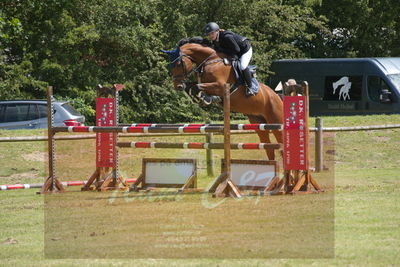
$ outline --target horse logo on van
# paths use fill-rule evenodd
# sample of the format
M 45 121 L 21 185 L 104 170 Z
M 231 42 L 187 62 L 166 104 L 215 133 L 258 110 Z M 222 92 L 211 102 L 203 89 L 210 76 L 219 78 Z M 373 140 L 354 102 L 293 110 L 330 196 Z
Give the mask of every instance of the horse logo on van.
M 339 100 L 340 100 L 342 96 L 343 101 L 347 99 L 350 100 L 350 97 L 349 92 L 351 88 L 352 83 L 349 81 L 349 77 L 345 76 L 335 82 L 333 82 L 333 95 L 335 94 L 336 90 L 340 85 L 341 87 L 339 91 Z

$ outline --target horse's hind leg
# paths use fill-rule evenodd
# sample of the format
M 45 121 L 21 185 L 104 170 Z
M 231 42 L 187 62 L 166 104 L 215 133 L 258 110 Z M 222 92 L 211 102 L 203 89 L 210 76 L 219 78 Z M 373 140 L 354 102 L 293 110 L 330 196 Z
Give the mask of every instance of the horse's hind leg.
M 269 135 L 269 131 L 264 131 L 256 130 L 256 132 L 259 137 L 261 143 L 271 143 Z M 249 119 L 250 123 L 256 124 L 262 123 L 266 123 L 266 120 L 261 116 L 247 115 Z M 274 149 L 266 149 L 266 153 L 269 160 L 274 160 L 275 158 L 275 156 Z
M 276 130 L 272 130 L 272 132 L 275 137 L 277 141 L 277 143 L 282 144 L 282 149 L 280 153 L 283 159 L 283 129 L 282 131 Z
M 264 112 L 262 116 L 268 122 L 266 123 L 277 124 L 282 124 L 283 126 L 283 103 L 280 97 L 276 94 L 268 87 L 266 87 L 266 103 Z M 277 142 L 281 144 L 283 144 L 283 131 L 276 130 L 272 130 L 272 132 L 275 137 Z M 282 150 L 281 153 L 282 155 Z

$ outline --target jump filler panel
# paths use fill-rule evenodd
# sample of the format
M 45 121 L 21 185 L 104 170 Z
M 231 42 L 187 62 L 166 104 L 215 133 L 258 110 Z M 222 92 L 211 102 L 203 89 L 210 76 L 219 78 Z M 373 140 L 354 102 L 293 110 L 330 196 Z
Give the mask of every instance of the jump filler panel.
M 230 178 L 239 189 L 245 190 L 272 191 L 280 180 L 278 176 L 279 171 L 277 161 L 253 160 L 247 160 L 231 159 L 231 174 Z M 224 167 L 224 160 L 221 160 L 222 167 Z
M 144 158 L 142 161 L 142 173 L 135 183 L 130 186 L 130 191 L 134 191 L 145 190 L 152 187 L 159 188 L 180 188 L 179 191 L 182 192 L 186 190 L 196 188 L 197 186 L 197 164 L 195 159 L 171 159 L 149 158 Z

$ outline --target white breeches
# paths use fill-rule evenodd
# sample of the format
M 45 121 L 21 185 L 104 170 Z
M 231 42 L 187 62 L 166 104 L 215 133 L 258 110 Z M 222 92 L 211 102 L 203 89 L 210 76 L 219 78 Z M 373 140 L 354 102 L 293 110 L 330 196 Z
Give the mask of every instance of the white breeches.
M 249 64 L 252 57 L 252 47 L 250 47 L 250 49 L 244 54 L 240 57 L 240 69 L 243 70 L 247 68 Z

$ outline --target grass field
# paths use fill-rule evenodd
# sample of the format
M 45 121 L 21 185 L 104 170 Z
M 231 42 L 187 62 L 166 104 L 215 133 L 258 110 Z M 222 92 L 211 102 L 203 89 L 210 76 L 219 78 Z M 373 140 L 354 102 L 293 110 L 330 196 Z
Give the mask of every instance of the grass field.
M 0 266 L 124 266 L 128 265 L 197 266 L 264 266 L 268 265 L 287 266 L 309 265 L 322 266 L 397 266 L 400 259 L 400 130 L 337 133 L 326 138 L 326 166 L 329 170 L 314 176 L 328 192 L 320 194 L 301 196 L 247 197 L 242 201 L 213 199 L 206 194 L 194 194 L 178 195 L 168 192 L 129 194 L 118 193 L 78 192 L 79 188 L 68 188 L 69 194 L 38 196 L 33 190 L 0 191 Z M 46 144 L 42 142 L 25 143 L 0 143 L 0 184 L 15 183 L 35 183 L 42 182 L 47 173 Z M 94 170 L 94 142 L 90 140 L 80 141 L 57 141 L 57 175 L 62 180 L 86 180 Z M 137 177 L 140 173 L 141 157 L 197 158 L 199 167 L 199 186 L 205 188 L 214 178 L 206 176 L 204 151 L 192 150 L 127 150 L 121 152 L 121 169 L 125 177 Z M 399 123 L 400 115 L 336 117 L 324 118 L 324 126 L 343 126 Z M 233 158 L 261 159 L 265 157 L 262 151 L 233 152 Z M 44 131 L 0 131 L 0 136 L 44 135 Z M 233 136 L 234 142 L 257 142 L 257 137 L 250 135 Z M 218 167 L 223 152 L 215 152 L 215 162 Z M 166 138 L 159 141 L 184 141 L 179 138 Z M 194 137 L 188 137 L 185 141 L 204 141 Z

